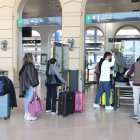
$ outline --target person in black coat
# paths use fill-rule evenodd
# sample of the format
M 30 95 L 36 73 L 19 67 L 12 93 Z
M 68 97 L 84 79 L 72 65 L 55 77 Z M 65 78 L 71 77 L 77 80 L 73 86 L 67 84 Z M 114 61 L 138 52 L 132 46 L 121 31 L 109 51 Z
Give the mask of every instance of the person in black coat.
M 0 71 L 0 85 L 1 83 L 0 90 L 0 96 L 5 96 L 3 95 L 9 94 L 10 99 L 9 100 L 9 106 L 12 107 L 10 108 L 17 107 L 17 103 L 15 89 L 13 83 L 8 77 L 4 76 L 5 71 Z

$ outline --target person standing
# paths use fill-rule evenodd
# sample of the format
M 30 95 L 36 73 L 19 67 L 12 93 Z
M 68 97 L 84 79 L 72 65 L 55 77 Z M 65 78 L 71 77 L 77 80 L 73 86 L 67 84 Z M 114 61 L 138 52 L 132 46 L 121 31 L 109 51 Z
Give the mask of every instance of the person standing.
M 106 105 L 105 109 L 108 110 L 113 110 L 113 107 L 111 107 L 109 102 L 110 96 L 110 88 L 111 90 L 110 79 L 111 69 L 109 69 L 113 66 L 114 66 L 115 59 L 114 58 L 110 52 L 106 52 L 104 55 L 104 60 L 101 66 L 101 70 L 100 83 L 98 91 L 96 95 L 95 101 L 93 105 L 94 108 L 100 108 L 100 106 L 98 104 L 99 101 L 101 96 L 105 91 L 106 95 Z
M 37 119 L 37 117 L 33 117 L 29 114 L 28 109 L 28 105 L 33 99 L 33 93 L 35 89 L 34 88 L 39 85 L 38 74 L 37 69 L 36 71 L 35 66 L 33 61 L 33 57 L 32 53 L 26 53 L 23 59 L 23 65 L 19 73 L 19 81 L 20 93 L 19 97 L 24 97 L 25 99 L 25 113 L 24 118 L 27 120 L 32 121 Z
M 133 92 L 134 106 L 134 114 L 132 114 L 131 118 L 134 119 L 138 119 L 138 112 L 139 114 L 138 109 L 139 105 L 140 91 L 140 57 L 139 57 L 136 62 L 136 64 L 135 62 L 127 73 L 127 78 L 131 78 L 132 76 L 133 75 L 134 75 L 133 80 Z
M 56 115 L 56 104 L 57 92 L 57 88 L 58 84 L 63 84 L 65 83 L 66 85 L 66 82 L 61 76 L 59 73 L 59 72 L 56 62 L 57 60 L 54 58 L 53 58 L 49 60 L 47 66 L 46 74 L 47 80 L 46 84 L 45 84 L 47 88 L 47 92 L 46 105 L 46 113 L 52 112 L 52 115 Z

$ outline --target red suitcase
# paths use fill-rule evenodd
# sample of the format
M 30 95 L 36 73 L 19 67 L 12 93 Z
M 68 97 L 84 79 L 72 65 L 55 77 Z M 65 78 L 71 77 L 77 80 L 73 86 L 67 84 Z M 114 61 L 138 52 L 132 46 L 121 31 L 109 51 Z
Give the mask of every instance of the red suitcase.
M 75 92 L 75 112 L 79 112 L 83 111 L 84 107 L 84 94 L 80 92 Z

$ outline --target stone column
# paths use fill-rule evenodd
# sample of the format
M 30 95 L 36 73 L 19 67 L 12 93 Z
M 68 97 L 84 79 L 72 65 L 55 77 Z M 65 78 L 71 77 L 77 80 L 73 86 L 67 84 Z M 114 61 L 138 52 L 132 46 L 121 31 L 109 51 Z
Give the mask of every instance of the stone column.
M 62 32 L 63 30 L 62 39 L 64 44 L 67 44 L 67 40 L 70 38 L 74 39 L 74 44 L 73 49 L 69 51 L 69 69 L 72 70 L 79 70 L 79 91 L 83 91 L 83 86 L 84 78 L 83 80 L 84 68 L 84 29 L 84 15 L 82 5 L 82 0 L 61 0 L 62 6 Z
M 4 52 L 1 48 L 0 51 L 0 69 L 3 69 L 8 71 L 8 77 L 13 80 L 13 69 L 14 71 L 13 62 L 13 52 L 14 48 L 13 43 L 13 38 L 14 38 L 12 34 L 13 32 L 12 23 L 13 19 L 13 15 L 12 14 L 15 0 L 1 0 L 0 3 L 0 43 L 2 40 L 6 40 L 7 42 L 7 50 L 5 51 Z

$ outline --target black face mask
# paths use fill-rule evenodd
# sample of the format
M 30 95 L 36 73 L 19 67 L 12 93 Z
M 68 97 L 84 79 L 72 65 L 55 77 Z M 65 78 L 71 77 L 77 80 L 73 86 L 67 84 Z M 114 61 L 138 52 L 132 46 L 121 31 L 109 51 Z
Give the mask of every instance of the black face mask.
M 113 59 L 109 59 L 109 62 L 113 61 L 111 60 Z

